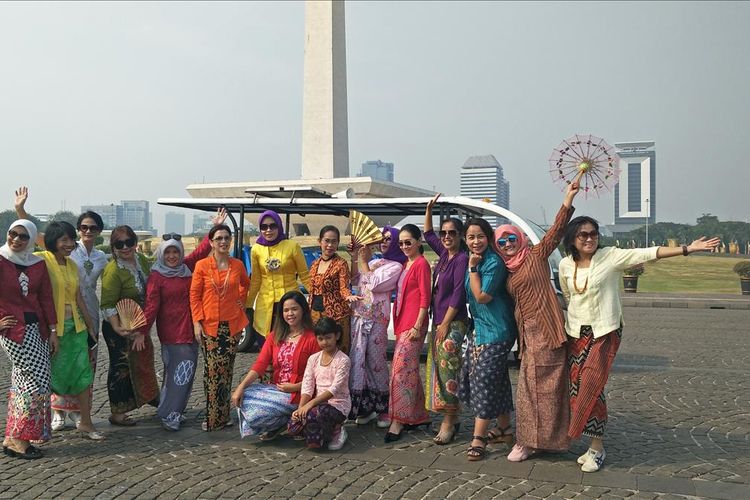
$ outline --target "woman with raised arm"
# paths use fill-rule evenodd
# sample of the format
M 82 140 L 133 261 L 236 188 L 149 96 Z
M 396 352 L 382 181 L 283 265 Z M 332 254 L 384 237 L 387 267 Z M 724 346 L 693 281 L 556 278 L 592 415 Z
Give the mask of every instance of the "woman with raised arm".
M 25 459 L 37 459 L 43 456 L 42 451 L 32 445 L 29 441 L 44 442 L 51 438 L 50 419 L 50 355 L 54 355 L 58 349 L 57 318 L 49 275 L 44 260 L 33 253 L 37 232 L 36 226 L 28 220 L 17 220 L 10 225 L 5 243 L 0 250 L 0 344 L 11 364 L 11 377 L 8 394 L 8 406 L 3 451 L 5 455 Z
M 388 412 L 389 390 L 389 372 L 387 358 L 388 334 L 388 325 L 390 321 L 392 292 L 397 288 L 403 264 L 407 259 L 398 246 L 398 229 L 390 226 L 385 226 L 382 231 L 383 239 L 379 246 L 383 258 L 373 260 L 371 247 L 351 247 L 352 277 L 352 284 L 358 288 L 357 300 L 352 303 L 350 360 L 351 364 L 349 381 L 352 406 L 350 416 L 359 425 L 366 424 L 376 418 L 378 428 L 386 428 L 391 424 Z
M 464 282 L 469 309 L 474 323 L 473 331 L 468 336 L 469 340 L 461 368 L 459 395 L 463 404 L 471 410 L 475 416 L 474 432 L 467 457 L 470 462 L 485 459 L 490 426 L 495 420 L 497 431 L 493 436 L 493 442 L 512 443 L 513 437 L 510 431 L 510 414 L 513 409 L 512 392 L 507 363 L 507 357 L 516 338 L 517 330 L 513 315 L 512 301 L 506 291 L 507 269 L 502 260 L 492 248 L 491 243 L 493 236 L 492 228 L 485 219 L 475 218 L 466 222 L 466 242 L 469 249 L 468 270 Z
M 190 307 L 190 289 L 193 271 L 198 261 L 206 257 L 211 251 L 211 240 L 206 236 L 195 250 L 186 257 L 181 234 L 169 233 L 162 236 L 162 241 L 156 251 L 156 259 L 148 279 L 144 311 L 147 321 L 140 331 L 145 335 L 149 335 L 152 325 L 156 323 L 158 336 L 160 341 L 163 372 L 159 406 L 157 412 L 163 427 L 171 431 L 178 431 L 184 418 L 184 412 L 191 394 L 200 344 L 194 333 L 194 327 Z M 220 208 L 212 219 L 214 227 L 223 223 L 226 218 L 226 211 Z
M 579 189 L 577 180 L 570 184 L 563 203 L 557 214 L 555 221 L 538 244 L 530 246 L 527 237 L 521 229 L 511 225 L 502 225 L 495 230 L 493 244 L 510 272 L 507 282 L 507 289 L 515 304 L 515 317 L 518 328 L 518 350 L 521 362 L 516 395 L 516 443 L 507 458 L 515 462 L 523 461 L 538 450 L 555 451 L 564 451 L 568 449 L 567 429 L 569 421 L 567 353 L 563 314 L 550 278 L 549 256 L 555 251 L 561 240 L 566 226 L 574 210 L 572 202 Z M 493 430 L 489 434 L 490 439 L 495 438 L 498 432 Z
M 258 347 L 262 346 L 264 339 L 271 329 L 279 312 L 280 306 L 279 301 L 284 294 L 289 291 L 299 290 L 299 282 L 309 291 L 311 287 L 310 278 L 304 255 L 298 243 L 289 239 L 284 231 L 280 217 L 276 212 L 269 210 L 262 213 L 259 218 L 260 235 L 251 249 L 251 268 L 250 287 L 246 304 L 248 308 L 254 308 L 253 321 L 253 329 L 262 336 L 256 339 Z
M 568 255 L 560 263 L 559 271 L 561 288 L 568 303 L 566 326 L 568 342 L 570 381 L 570 422 L 568 435 L 573 441 L 583 435 L 591 438 L 590 448 L 577 459 L 583 472 L 595 472 L 600 469 L 606 456 L 603 444 L 603 436 L 607 421 L 607 407 L 604 389 L 622 337 L 623 318 L 619 293 L 622 271 L 630 266 L 654 260 L 715 249 L 721 241 L 717 238 L 708 239 L 701 238 L 681 247 L 659 247 L 628 249 L 599 246 L 599 225 L 592 217 L 580 216 L 570 221 L 565 230 L 563 245 Z
M 461 364 L 461 350 L 469 325 L 464 282 L 468 261 L 467 247 L 464 241 L 464 227 L 460 219 L 450 218 L 441 221 L 438 233 L 433 230 L 432 217 L 432 209 L 440 196 L 440 192 L 427 204 L 424 223 L 424 236 L 426 241 L 439 257 L 433 276 L 432 297 L 432 330 L 428 335 L 428 356 L 426 370 L 426 409 L 443 414 L 443 419 L 439 432 L 434 438 L 435 443 L 441 445 L 448 444 L 453 441 L 459 429 L 459 412 L 458 381 Z

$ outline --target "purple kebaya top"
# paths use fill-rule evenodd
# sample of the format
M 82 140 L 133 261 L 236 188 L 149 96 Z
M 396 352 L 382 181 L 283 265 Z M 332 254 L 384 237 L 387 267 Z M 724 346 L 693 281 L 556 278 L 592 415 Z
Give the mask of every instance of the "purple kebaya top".
M 425 231 L 424 237 L 429 246 L 440 256 L 433 273 L 433 293 L 432 304 L 433 324 L 436 325 L 441 323 L 449 307 L 455 307 L 458 311 L 453 321 L 467 318 L 466 299 L 464 281 L 468 266 L 468 256 L 464 251 L 460 251 L 450 259 L 447 251 L 434 231 Z

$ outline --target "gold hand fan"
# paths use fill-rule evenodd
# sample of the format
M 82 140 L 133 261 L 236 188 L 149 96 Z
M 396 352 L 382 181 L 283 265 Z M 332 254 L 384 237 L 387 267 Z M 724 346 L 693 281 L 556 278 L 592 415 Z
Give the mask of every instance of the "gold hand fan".
M 136 330 L 146 324 L 146 318 L 142 309 L 138 303 L 131 299 L 125 298 L 117 302 L 116 307 L 122 328 L 126 330 Z
M 355 210 L 350 210 L 350 218 L 351 234 L 355 243 L 363 246 L 368 245 L 382 241 L 383 237 L 381 230 L 378 227 L 369 217 L 362 213 Z

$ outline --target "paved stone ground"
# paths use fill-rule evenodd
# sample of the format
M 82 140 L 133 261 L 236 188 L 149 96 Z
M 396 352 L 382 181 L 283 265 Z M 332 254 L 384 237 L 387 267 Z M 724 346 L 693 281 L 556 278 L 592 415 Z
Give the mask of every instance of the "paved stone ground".
M 261 444 L 253 439 L 240 440 L 236 428 L 210 433 L 201 432 L 203 387 L 199 373 L 184 429 L 174 434 L 160 427 L 150 406 L 133 413 L 139 424 L 133 428 L 116 428 L 109 425 L 105 385 L 107 353 L 101 352 L 95 390 L 96 422 L 109 435 L 105 444 L 83 440 L 71 430 L 55 433 L 53 441 L 42 446 L 46 458 L 32 462 L 0 457 L 0 498 L 155 498 L 254 498 L 318 496 L 322 498 L 490 498 L 498 496 L 541 498 L 683 498 L 687 497 L 750 498 L 750 310 L 626 308 L 624 338 L 609 386 L 610 423 L 606 444 L 608 455 L 604 470 L 594 474 L 583 474 L 573 461 L 587 446 L 575 442 L 569 453 L 542 455 L 521 464 L 507 463 L 505 446 L 496 446 L 486 461 L 469 463 L 464 455 L 471 432 L 471 418 L 464 414 L 462 430 L 453 446 L 433 446 L 430 434 L 422 430 L 409 432 L 406 438 L 392 446 L 382 442 L 383 431 L 371 426 L 348 426 L 351 440 L 341 452 L 309 452 L 290 439 Z M 10 367 L 5 356 L 0 356 L 0 406 L 4 407 Z M 237 358 L 235 380 L 248 369 L 255 355 L 241 354 Z M 511 370 L 514 383 L 518 372 Z

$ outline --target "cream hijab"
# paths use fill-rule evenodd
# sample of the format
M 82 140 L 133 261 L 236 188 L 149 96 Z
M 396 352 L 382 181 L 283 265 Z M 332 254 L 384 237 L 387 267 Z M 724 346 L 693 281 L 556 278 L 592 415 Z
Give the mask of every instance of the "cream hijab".
M 15 264 L 23 266 L 29 266 L 43 260 L 33 253 L 38 232 L 35 224 L 28 220 L 24 219 L 20 219 L 11 224 L 9 230 L 19 226 L 24 227 L 28 233 L 30 238 L 27 242 L 25 248 L 17 252 L 11 249 L 7 242 L 0 248 L 0 255 Z

